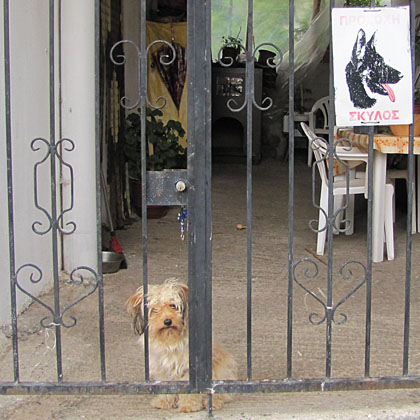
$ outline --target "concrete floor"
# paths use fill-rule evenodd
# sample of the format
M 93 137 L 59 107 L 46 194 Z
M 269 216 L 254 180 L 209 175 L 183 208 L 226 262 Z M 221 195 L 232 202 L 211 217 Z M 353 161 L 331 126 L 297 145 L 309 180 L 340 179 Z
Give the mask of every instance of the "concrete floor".
M 287 299 L 288 275 L 288 164 L 273 160 L 267 160 L 254 167 L 253 202 L 253 379 L 280 379 L 286 376 Z M 215 164 L 213 172 L 213 331 L 215 339 L 224 345 L 238 361 L 241 379 L 246 377 L 246 230 L 237 230 L 237 224 L 246 225 L 246 177 L 244 164 Z M 266 394 L 238 395 L 214 417 L 221 419 L 420 419 L 420 389 L 388 391 Z M 396 260 L 373 265 L 372 278 L 372 313 L 371 376 L 400 376 L 402 371 L 402 346 L 405 288 L 405 247 L 406 243 L 404 197 L 398 194 L 395 233 Z M 107 380 L 121 382 L 143 381 L 143 356 L 124 309 L 124 302 L 141 283 L 141 221 L 137 221 L 117 234 L 128 263 L 128 269 L 104 276 L 105 292 L 105 320 Z M 130 419 L 203 419 L 206 413 L 186 414 L 154 410 L 148 405 L 149 396 L 8 396 L 0 397 L 0 419 Z M 318 216 L 311 199 L 311 171 L 305 164 L 306 152 L 296 157 L 295 170 L 294 238 L 293 253 L 295 262 L 302 260 L 296 270 L 296 278 L 322 301 L 326 293 L 327 256 L 315 256 L 316 235 L 308 226 L 309 221 Z M 99 379 L 97 315 L 97 298 L 93 295 L 74 307 L 69 315 L 75 316 L 78 322 L 75 327 L 63 330 L 63 364 L 65 381 L 94 381 Z M 315 326 L 309 322 L 310 313 L 322 314 L 322 306 L 294 282 L 293 331 L 293 378 L 321 378 L 325 376 L 325 323 Z M 344 319 L 338 313 L 345 313 L 346 323 L 333 325 L 332 377 L 363 377 L 366 286 L 364 285 L 338 308 L 336 322 Z M 19 319 L 20 341 L 20 367 L 22 380 L 48 381 L 56 379 L 54 336 L 40 327 L 40 320 L 47 315 L 41 305 L 33 304 Z M 149 279 L 151 283 L 158 283 L 169 277 L 187 280 L 187 243 L 179 238 L 177 211 L 174 207 L 163 219 L 149 221 Z M 341 275 L 340 267 L 348 261 L 366 261 L 366 202 L 358 198 L 354 236 L 334 236 L 333 302 L 338 303 L 360 283 L 363 273 L 360 264 L 351 264 L 351 277 Z M 420 295 L 419 234 L 413 240 L 410 359 L 409 375 L 420 375 Z M 12 380 L 10 339 L 0 333 L 0 377 L 2 381 Z M 63 306 L 73 302 L 89 289 L 89 284 L 83 288 L 63 281 L 61 293 Z M 309 258 L 317 265 L 318 273 L 313 278 L 305 277 L 305 269 L 313 269 L 314 264 L 305 262 Z M 52 301 L 51 293 L 41 297 L 47 302 Z

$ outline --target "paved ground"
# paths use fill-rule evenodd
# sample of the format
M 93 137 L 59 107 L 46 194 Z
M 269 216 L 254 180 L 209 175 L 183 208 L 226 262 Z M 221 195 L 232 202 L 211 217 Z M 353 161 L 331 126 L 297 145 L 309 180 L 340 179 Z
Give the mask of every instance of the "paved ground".
M 253 308 L 253 379 L 271 379 L 286 378 L 287 295 L 288 279 L 288 181 L 287 164 L 271 160 L 254 167 Z M 215 165 L 213 176 L 213 330 L 215 339 L 223 344 L 238 360 L 241 379 L 246 377 L 246 230 L 236 230 L 237 224 L 246 224 L 246 182 L 244 164 L 232 165 Z M 214 416 L 218 419 L 246 420 L 275 419 L 420 419 L 420 390 L 268 394 L 239 395 Z M 362 199 L 357 202 L 355 233 L 351 236 L 340 235 L 334 238 L 334 285 L 333 302 L 338 303 L 346 296 L 351 295 L 337 312 L 347 317 L 345 323 L 333 325 L 332 377 L 363 377 L 366 298 L 366 286 L 351 294 L 365 274 L 360 264 L 352 264 L 347 277 L 340 274 L 340 267 L 347 261 L 366 261 L 366 202 Z M 398 197 L 395 230 L 396 260 L 374 265 L 372 276 L 372 313 L 371 376 L 401 376 L 405 272 L 404 197 Z M 141 381 L 143 376 L 143 356 L 131 329 L 130 321 L 124 309 L 124 302 L 141 283 L 141 222 L 137 221 L 118 235 L 128 262 L 128 269 L 105 277 L 105 322 L 107 374 L 108 381 Z M 186 414 L 150 409 L 148 396 L 12 396 L 0 397 L 0 419 L 34 419 L 203 419 L 206 413 Z M 306 168 L 303 155 L 296 163 L 295 189 L 296 193 L 294 232 L 294 260 L 303 262 L 296 269 L 296 278 L 323 302 L 326 292 L 327 257 L 315 256 L 316 235 L 308 228 L 308 222 L 318 214 L 311 201 L 310 169 Z M 325 322 L 317 326 L 309 322 L 310 314 L 318 320 L 324 308 L 295 282 L 293 316 L 293 378 L 319 378 L 325 376 Z M 77 317 L 77 326 L 63 330 L 63 364 L 65 381 L 94 381 L 99 379 L 98 363 L 97 299 L 94 294 L 74 307 L 69 315 Z M 19 319 L 20 341 L 20 367 L 22 380 L 48 381 L 56 379 L 54 335 L 40 327 L 40 320 L 47 315 L 41 306 L 34 304 Z M 164 219 L 149 220 L 149 280 L 157 284 L 170 276 L 185 280 L 187 271 L 187 243 L 180 240 L 176 209 L 172 209 Z M 413 247 L 410 359 L 409 375 L 420 375 L 420 294 L 419 235 L 415 235 Z M 12 380 L 10 339 L 0 333 L 0 380 Z M 63 281 L 61 287 L 62 305 L 69 305 L 89 289 Z M 313 269 L 315 263 L 318 271 L 312 278 L 305 276 L 306 269 Z M 50 303 L 52 296 L 48 294 L 41 298 Z M 344 319 L 342 315 L 337 315 L 336 322 Z
M 215 420 L 330 420 L 334 419 L 345 420 L 357 420 L 361 419 L 378 420 L 420 420 L 420 392 L 416 390 L 400 390 L 398 391 L 385 391 L 321 393 L 257 395 L 239 395 L 220 411 L 214 413 Z M 89 419 L 93 420 L 130 419 L 153 420 L 203 420 L 207 418 L 206 413 L 181 414 L 181 413 L 155 410 L 149 407 L 147 396 L 109 396 L 105 397 L 87 396 L 47 396 L 45 397 L 1 397 L 0 402 L 0 418 L 10 420 L 32 419 L 37 420 L 55 419 L 64 420 Z

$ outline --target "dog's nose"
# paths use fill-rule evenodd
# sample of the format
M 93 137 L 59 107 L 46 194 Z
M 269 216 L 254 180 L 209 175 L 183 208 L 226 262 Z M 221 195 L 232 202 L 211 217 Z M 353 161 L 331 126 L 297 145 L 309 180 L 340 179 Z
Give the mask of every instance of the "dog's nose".
M 172 323 L 172 320 L 170 319 L 165 319 L 164 321 L 164 325 L 169 327 Z

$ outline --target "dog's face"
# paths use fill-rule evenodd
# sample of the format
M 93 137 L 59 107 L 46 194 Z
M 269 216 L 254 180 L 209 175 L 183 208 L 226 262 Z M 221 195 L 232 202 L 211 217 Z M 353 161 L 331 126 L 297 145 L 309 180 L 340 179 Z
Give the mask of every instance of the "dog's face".
M 377 102 L 372 94 L 378 94 L 387 96 L 391 102 L 395 102 L 395 94 L 390 85 L 397 83 L 401 80 L 402 74 L 397 70 L 386 64 L 384 59 L 377 51 L 375 45 L 375 34 L 373 34 L 370 40 L 366 43 L 366 36 L 364 30 L 360 29 L 353 47 L 351 59 L 346 68 L 346 78 L 349 89 L 351 99 L 355 107 L 360 108 L 370 108 Z
M 147 305 L 148 325 L 146 326 L 144 320 L 144 297 L 143 288 L 139 288 L 136 293 L 127 300 L 126 306 L 133 319 L 133 324 L 135 332 L 140 335 L 143 333 L 145 328 L 148 327 L 150 340 L 158 341 L 168 345 L 177 343 L 187 337 L 188 333 L 188 286 L 173 281 L 167 281 L 161 285 L 150 285 L 146 299 Z

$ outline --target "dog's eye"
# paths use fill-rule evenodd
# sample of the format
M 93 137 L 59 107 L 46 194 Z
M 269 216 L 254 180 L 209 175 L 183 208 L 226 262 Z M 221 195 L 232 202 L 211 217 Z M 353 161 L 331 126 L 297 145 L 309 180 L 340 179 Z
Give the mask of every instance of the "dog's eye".
M 176 305 L 175 304 L 171 304 L 168 306 L 172 309 L 178 310 L 176 309 L 178 309 Z

